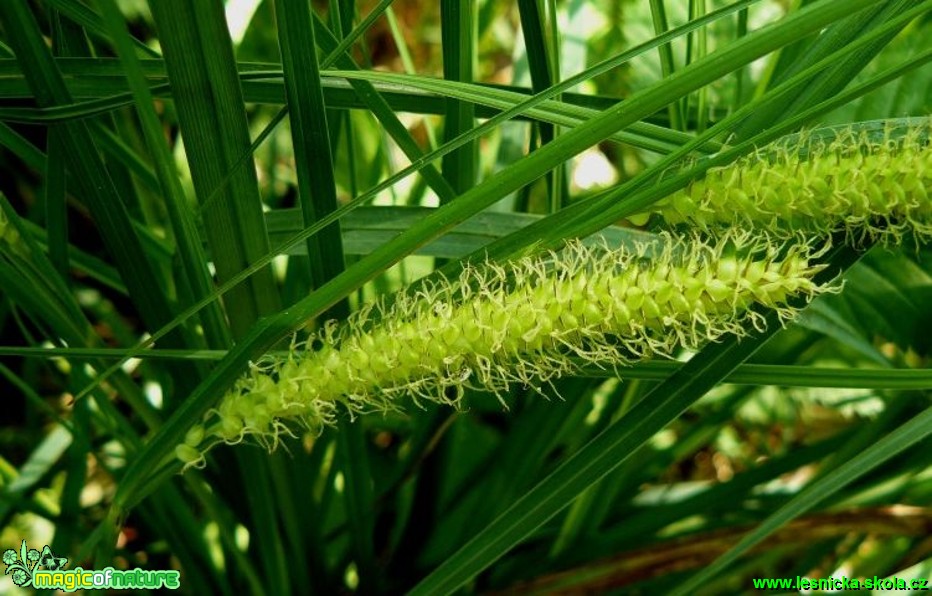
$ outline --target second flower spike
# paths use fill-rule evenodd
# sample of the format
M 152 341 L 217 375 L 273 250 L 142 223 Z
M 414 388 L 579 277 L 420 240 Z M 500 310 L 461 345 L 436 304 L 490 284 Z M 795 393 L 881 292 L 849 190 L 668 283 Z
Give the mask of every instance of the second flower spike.
M 734 226 L 762 229 L 771 234 L 787 236 L 805 232 L 824 235 L 843 231 L 854 244 L 868 239 L 897 245 L 905 234 L 912 234 L 917 242 L 932 240 L 932 149 L 930 145 L 932 117 L 899 129 L 889 127 L 873 132 L 845 129 L 829 140 L 808 133 L 768 145 L 728 166 L 710 169 L 705 176 L 657 203 L 655 208 L 668 224 L 685 223 L 711 231 Z

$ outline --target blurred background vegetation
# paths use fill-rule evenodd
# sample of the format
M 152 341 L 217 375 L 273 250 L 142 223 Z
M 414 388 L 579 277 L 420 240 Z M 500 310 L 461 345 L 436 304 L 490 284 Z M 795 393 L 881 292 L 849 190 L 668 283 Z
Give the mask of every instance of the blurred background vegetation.
M 657 593 L 705 569 L 748 532 L 803 494 L 831 497 L 810 503 L 700 587 L 705 593 L 750 592 L 750 577 L 803 575 L 932 577 L 932 458 L 920 432 L 847 484 L 804 492 L 830 472 L 929 409 L 932 254 L 928 247 L 872 251 L 847 271 L 845 292 L 819 299 L 798 322 L 772 335 L 746 366 L 737 358 L 716 380 L 726 380 L 659 432 L 649 432 L 619 465 L 602 463 L 596 479 L 567 480 L 552 513 L 507 531 L 493 519 L 517 519 L 509 506 L 547 501 L 531 488 L 588 458 L 592 438 L 615 427 L 678 366 L 649 362 L 617 380 L 611 372 L 561 380 L 543 393 L 516 386 L 503 407 L 495 395 L 470 394 L 465 411 L 406 403 L 400 412 L 363 416 L 317 436 L 296 436 L 270 455 L 255 445 L 216 448 L 205 469 L 155 474 L 118 510 L 110 507 L 128 467 L 137 461 L 144 445 L 193 394 L 231 346 L 248 344 L 259 321 L 298 302 L 426 217 L 479 183 L 512 177 L 513 164 L 611 106 L 658 84 L 764 26 L 822 1 L 748 0 L 701 28 L 571 87 L 535 115 L 509 120 L 433 163 L 436 168 L 394 183 L 305 242 L 302 238 L 218 302 L 216 288 L 323 217 L 504 108 L 463 102 L 386 79 L 369 82 L 307 76 L 306 49 L 318 46 L 320 67 L 397 73 L 495 85 L 482 92 L 513 106 L 508 90 L 530 95 L 731 3 L 719 0 L 313 1 L 317 37 L 310 37 L 298 2 L 255 0 L 152 2 L 143 1 L 5 0 L 0 12 L 0 185 L 4 212 L 29 244 L 6 255 L 0 268 L 0 548 L 48 544 L 73 566 L 178 568 L 189 593 L 399 593 L 433 573 L 423 591 L 542 593 Z M 516 238 L 513 252 L 548 238 L 520 230 L 563 223 L 559 210 L 598 199 L 616 185 L 659 173 L 660 159 L 832 52 L 842 52 L 827 70 L 709 141 L 747 140 L 813 105 L 825 109 L 800 123 L 810 127 L 929 115 L 932 103 L 929 2 L 897 0 L 836 20 L 821 39 L 811 33 L 683 96 L 646 116 L 622 139 L 602 137 L 471 215 L 452 234 L 423 238 L 413 255 L 385 261 L 317 310 L 339 319 L 361 302 L 398 289 L 501 238 Z M 206 298 L 207 306 L 103 382 L 98 375 L 185 310 Z M 486 526 L 484 556 L 471 572 L 438 569 Z M 374 10 L 380 14 L 344 54 L 330 52 Z M 623 242 L 648 232 L 619 217 L 606 234 Z M 889 82 L 831 105 L 844 89 L 869 84 L 899 68 Z M 853 43 L 909 11 L 913 16 L 855 50 Z M 227 24 L 206 24 L 224 8 Z

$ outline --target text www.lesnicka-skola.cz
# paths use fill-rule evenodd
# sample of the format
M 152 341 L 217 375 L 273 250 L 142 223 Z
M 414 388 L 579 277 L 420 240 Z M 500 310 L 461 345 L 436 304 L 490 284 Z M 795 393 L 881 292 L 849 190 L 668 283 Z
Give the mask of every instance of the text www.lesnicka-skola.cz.
M 913 578 L 908 579 L 895 577 L 883 578 L 875 576 L 871 578 L 850 578 L 843 576 L 817 579 L 798 576 L 794 578 L 754 578 L 752 582 L 755 589 L 769 590 L 814 590 L 827 591 L 872 589 L 887 590 L 932 590 L 929 579 Z

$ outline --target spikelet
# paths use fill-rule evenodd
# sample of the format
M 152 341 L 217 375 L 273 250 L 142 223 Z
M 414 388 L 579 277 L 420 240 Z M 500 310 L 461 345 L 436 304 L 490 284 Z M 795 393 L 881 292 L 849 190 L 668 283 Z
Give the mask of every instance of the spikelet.
M 655 204 L 654 209 L 670 224 L 685 223 L 710 232 L 729 227 L 756 228 L 787 237 L 803 232 L 815 234 L 844 233 L 853 245 L 875 240 L 884 244 L 898 244 L 905 234 L 912 234 L 916 242 L 927 242 L 932 236 L 932 149 L 929 144 L 932 121 L 930 117 L 898 137 L 888 128 L 879 137 L 866 132 L 843 131 L 830 142 L 804 133 L 791 142 L 777 141 L 727 166 L 710 169 L 704 177 Z
M 18 247 L 20 243 L 19 234 L 14 226 L 9 220 L 3 208 L 0 206 L 0 247 L 7 249 Z
M 0 258 L 16 260 L 30 260 L 30 249 L 29 245 L 21 235 L 15 221 L 10 220 L 16 217 L 16 215 L 4 196 L 0 192 Z
M 731 233 L 711 244 L 695 239 L 675 240 L 665 235 L 655 244 L 622 249 L 571 241 L 560 251 L 500 264 L 490 262 L 464 269 L 456 280 L 441 279 L 412 293 L 403 293 L 392 304 L 379 300 L 354 313 L 343 326 L 332 322 L 304 345 L 294 345 L 286 359 L 263 359 L 235 384 L 206 421 L 208 441 L 239 442 L 251 434 L 270 449 L 296 423 L 314 431 L 334 423 L 340 402 L 353 413 L 399 408 L 403 397 L 457 405 L 464 387 L 502 394 L 514 383 L 533 387 L 578 370 L 581 363 L 612 367 L 655 356 L 670 356 L 679 346 L 693 349 L 728 334 L 745 335 L 747 328 L 760 327 L 763 317 L 748 309 L 754 302 L 777 310 L 784 321 L 797 313 L 787 302 L 791 296 L 812 297 L 827 290 L 811 280 L 822 267 L 809 262 L 820 253 L 805 241 L 777 244 L 761 238 Z M 195 427 L 175 454 L 189 465 L 203 464 L 200 447 L 205 435 L 202 427 Z

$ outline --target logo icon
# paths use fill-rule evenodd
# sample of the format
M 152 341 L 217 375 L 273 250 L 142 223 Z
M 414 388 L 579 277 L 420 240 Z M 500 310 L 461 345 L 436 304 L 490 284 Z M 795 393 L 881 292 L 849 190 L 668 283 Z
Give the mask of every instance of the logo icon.
M 58 571 L 64 569 L 68 558 L 55 556 L 47 544 L 41 552 L 36 549 L 28 549 L 24 539 L 19 552 L 13 549 L 6 549 L 2 555 L 2 561 L 6 566 L 5 574 L 11 575 L 14 584 L 21 587 L 28 587 L 32 585 L 35 572 L 41 568 L 51 571 Z
M 20 587 L 41 590 L 58 590 L 70 593 L 80 590 L 140 590 L 147 591 L 165 589 L 178 589 L 180 585 L 180 572 L 176 570 L 116 569 L 109 566 L 102 569 L 88 569 L 78 566 L 73 569 L 65 569 L 68 562 L 67 557 L 57 557 L 47 544 L 42 551 L 28 548 L 24 539 L 19 550 L 7 549 L 2 552 L 2 561 L 6 566 L 5 574 L 10 575 L 14 584 Z

